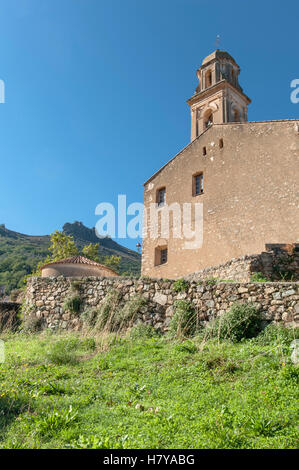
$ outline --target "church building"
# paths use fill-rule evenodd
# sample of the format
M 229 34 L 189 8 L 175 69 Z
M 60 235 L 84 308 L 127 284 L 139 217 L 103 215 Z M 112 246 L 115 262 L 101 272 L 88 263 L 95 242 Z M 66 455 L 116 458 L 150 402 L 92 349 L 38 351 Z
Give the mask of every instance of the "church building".
M 299 120 L 289 120 L 248 122 L 247 111 L 251 100 L 243 91 L 239 83 L 240 68 L 231 55 L 223 51 L 217 50 L 203 60 L 197 72 L 199 83 L 193 96 L 187 101 L 191 112 L 191 142 L 144 183 L 144 229 L 142 259 L 142 275 L 159 278 L 176 278 L 247 255 L 263 252 L 266 244 L 291 244 L 299 241 L 299 187 L 298 183 L 299 167 Z M 202 242 L 200 246 L 187 247 L 183 236 L 174 236 L 175 214 L 169 207 L 182 207 L 187 204 L 202 206 Z M 169 221 L 170 231 L 166 237 L 162 224 L 163 216 Z M 192 227 L 196 226 L 196 214 L 192 211 Z M 181 219 L 181 230 L 184 223 Z

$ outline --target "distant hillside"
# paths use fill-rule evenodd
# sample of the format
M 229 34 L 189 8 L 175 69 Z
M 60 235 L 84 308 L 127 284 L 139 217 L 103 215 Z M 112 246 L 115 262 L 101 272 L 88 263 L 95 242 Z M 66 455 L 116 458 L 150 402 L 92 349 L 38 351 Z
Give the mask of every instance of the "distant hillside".
M 10 292 L 13 288 L 18 288 L 23 286 L 23 278 L 34 270 L 38 262 L 44 259 L 49 253 L 50 239 L 50 235 L 40 236 L 30 236 L 7 229 L 4 225 L 0 225 L 0 292 L 1 286 L 5 286 L 6 292 Z M 99 243 L 99 257 L 106 256 L 116 255 L 121 257 L 121 273 L 125 273 L 140 274 L 140 254 L 121 245 L 109 238 L 103 238 L 99 239 L 96 235 L 94 228 L 89 228 L 85 226 L 80 222 L 73 223 L 66 223 L 63 227 L 63 231 L 69 235 L 72 235 L 76 244 L 80 249 L 85 245 L 91 243 Z

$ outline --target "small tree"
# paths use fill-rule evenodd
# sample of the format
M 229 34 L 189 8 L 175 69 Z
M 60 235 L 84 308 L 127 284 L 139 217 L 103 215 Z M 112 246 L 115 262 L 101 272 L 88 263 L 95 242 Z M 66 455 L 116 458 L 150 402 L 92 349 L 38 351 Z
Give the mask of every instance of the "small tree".
M 56 230 L 51 236 L 51 244 L 49 249 L 52 255 L 51 258 L 54 261 L 70 257 L 79 255 L 78 249 L 76 246 L 72 236 Z
M 118 272 L 120 268 L 120 264 L 121 258 L 120 256 L 112 255 L 110 256 L 105 256 L 103 262 L 103 264 Z
M 49 249 L 50 253 L 46 258 L 39 262 L 34 272 L 24 277 L 24 282 L 27 282 L 28 277 L 41 275 L 41 267 L 46 264 L 57 261 L 62 259 L 80 255 L 80 252 L 75 244 L 73 237 L 57 230 L 50 236 L 51 243 Z M 99 263 L 99 243 L 94 244 L 90 243 L 89 245 L 85 245 L 82 250 L 82 255 Z M 118 272 L 120 268 L 121 256 L 111 255 L 113 256 L 105 256 L 103 260 L 103 264 Z
M 98 253 L 99 249 L 99 243 L 95 244 L 90 243 L 89 245 L 85 245 L 82 250 L 82 254 L 88 258 L 94 261 L 99 262 L 99 257 Z
M 28 278 L 32 276 L 41 276 L 41 267 L 46 264 L 60 260 L 66 258 L 79 255 L 78 249 L 76 246 L 72 236 L 68 235 L 63 232 L 56 230 L 50 237 L 51 243 L 49 249 L 52 255 L 49 255 L 44 259 L 38 263 L 36 269 L 29 275 L 24 277 L 24 282 L 26 283 Z

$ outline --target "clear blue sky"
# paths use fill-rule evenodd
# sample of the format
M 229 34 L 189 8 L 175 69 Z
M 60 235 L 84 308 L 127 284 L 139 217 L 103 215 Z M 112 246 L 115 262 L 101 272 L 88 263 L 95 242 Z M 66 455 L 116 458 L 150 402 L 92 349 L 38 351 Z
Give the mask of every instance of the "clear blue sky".
M 143 201 L 143 182 L 190 141 L 190 116 L 186 100 L 192 95 L 197 84 L 195 72 L 203 59 L 215 49 L 216 34 L 221 34 L 220 48 L 228 51 L 241 66 L 240 84 L 252 100 L 249 110 L 249 120 L 299 118 L 299 106 L 290 102 L 290 81 L 299 77 L 299 43 L 298 32 L 299 2 L 287 0 L 242 0 L 27 0 L 0 0 L 0 77 L 6 84 L 6 104 L 0 104 L 0 188 L 1 194 L 0 221 L 10 229 L 30 234 L 47 234 L 61 228 L 66 221 L 80 220 L 89 227 L 94 226 L 99 218 L 94 213 L 97 204 L 104 201 L 116 203 L 117 194 L 127 194 L 128 202 Z M 124 244 L 134 249 L 136 241 L 122 240 Z

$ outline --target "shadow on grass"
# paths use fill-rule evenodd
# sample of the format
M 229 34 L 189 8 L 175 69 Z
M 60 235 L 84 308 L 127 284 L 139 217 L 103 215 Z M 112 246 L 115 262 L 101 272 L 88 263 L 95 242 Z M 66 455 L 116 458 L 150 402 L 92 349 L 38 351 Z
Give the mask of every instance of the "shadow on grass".
M 4 439 L 5 434 L 8 428 L 12 423 L 20 414 L 29 409 L 30 405 L 29 400 L 22 396 L 17 396 L 10 394 L 0 393 L 0 441 Z

